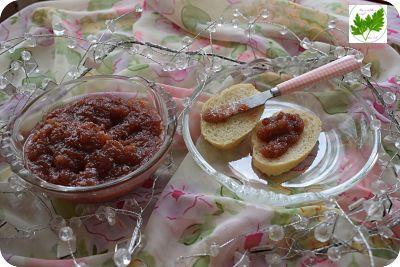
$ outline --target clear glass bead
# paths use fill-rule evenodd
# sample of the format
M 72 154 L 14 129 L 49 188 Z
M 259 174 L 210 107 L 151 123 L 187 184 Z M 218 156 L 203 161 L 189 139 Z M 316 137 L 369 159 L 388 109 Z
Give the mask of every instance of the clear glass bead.
M 186 55 L 181 53 L 181 54 L 176 55 L 175 60 L 175 65 L 178 70 L 182 70 L 187 68 L 188 64 L 188 60 L 189 60 L 187 56 Z
M 364 58 L 364 54 L 362 52 L 358 51 L 355 53 L 355 59 L 359 62 L 361 63 L 362 62 Z
M 154 57 L 153 56 L 153 52 L 151 48 L 148 47 L 144 49 L 142 53 L 145 57 L 150 58 Z
M 268 9 L 264 8 L 266 9 L 263 9 L 261 13 L 261 17 L 265 19 L 268 18 L 269 14 L 269 13 Z
M 218 27 L 222 27 L 224 23 L 224 19 L 222 16 L 218 18 L 216 26 Z
M 369 63 L 361 67 L 361 74 L 366 77 L 371 77 L 371 63 Z
M 308 226 L 309 222 L 308 218 L 305 217 L 298 214 L 292 217 L 290 222 L 295 229 L 298 230 L 305 230 Z
M 143 12 L 143 9 L 141 5 L 140 4 L 136 4 L 138 5 L 135 5 L 135 12 L 139 13 Z
M 324 214 L 323 212 L 325 218 L 327 221 L 330 220 L 334 220 L 337 216 L 337 211 L 335 210 L 326 210 L 325 212 L 324 210 Z
M 1 90 L 6 88 L 8 84 L 8 83 L 7 79 L 3 76 L 0 76 L 0 88 Z
M 327 255 L 329 259 L 330 260 L 335 262 L 340 260 L 341 256 L 341 252 L 339 247 L 329 247 L 327 251 Z
M 116 219 L 116 215 L 115 210 L 111 207 L 106 207 L 105 210 L 105 214 L 107 221 L 111 226 L 114 225 L 115 225 Z
M 314 232 L 314 236 L 317 241 L 322 242 L 326 242 L 331 239 L 332 234 L 332 230 L 330 226 L 325 222 L 323 222 L 321 223 L 315 227 Z
M 211 23 L 207 25 L 207 28 L 208 32 L 212 33 L 216 32 L 216 25 L 212 23 Z
M 79 77 L 79 73 L 76 67 L 74 67 L 70 69 L 67 73 L 68 76 L 73 79 Z
M 270 240 L 275 241 L 279 241 L 283 239 L 285 235 L 285 232 L 282 226 L 278 225 L 271 225 L 268 229 L 268 235 Z
M 140 45 L 136 44 L 134 44 L 130 47 L 129 52 L 129 53 L 133 55 L 138 54 L 140 49 Z
M 371 200 L 365 200 L 363 203 L 363 208 L 367 214 L 368 218 L 371 220 L 381 220 L 383 216 L 384 210 L 383 204 L 378 201 L 376 201 L 369 199 Z
M 69 241 L 73 239 L 73 231 L 71 227 L 67 226 L 64 226 L 60 228 L 59 232 L 59 236 L 60 240 L 65 241 L 63 242 Z
M 282 261 L 280 255 L 276 254 L 277 253 L 274 253 L 270 254 L 266 254 L 265 256 L 265 260 L 269 267 L 270 266 L 279 265 L 281 262 Z
M 284 26 L 279 30 L 281 31 L 279 31 L 282 36 L 286 35 L 288 32 L 287 28 Z
M 167 63 L 163 64 L 163 68 L 162 66 L 163 71 L 170 72 L 175 70 L 174 66 L 175 65 L 169 62 L 165 62 Z
M 77 44 L 77 40 L 74 38 L 67 38 L 66 43 L 67 43 L 67 47 L 71 49 L 72 49 L 76 48 Z
M 394 104 L 396 101 L 396 94 L 393 93 L 389 91 L 388 91 L 384 93 L 382 97 L 385 104 L 390 105 Z
M 46 78 L 43 79 L 41 83 L 41 88 L 44 89 L 47 87 L 51 80 L 51 79 L 46 77 Z
M 394 234 L 392 230 L 388 227 L 384 225 L 380 225 L 382 226 L 378 226 L 377 228 L 379 235 L 380 235 L 385 238 L 391 238 Z
M 35 92 L 36 90 L 36 84 L 34 83 L 26 83 L 28 84 L 23 84 L 19 89 L 21 93 L 31 94 Z
M 371 129 L 376 130 L 380 129 L 381 127 L 381 121 L 377 119 L 374 119 L 372 120 L 370 125 Z
M 395 144 L 396 149 L 400 151 L 400 138 L 397 138 L 394 144 Z
M 115 265 L 118 267 L 123 267 L 128 266 L 131 261 L 131 255 L 127 249 L 125 248 L 118 248 L 114 254 L 114 257 L 113 257 Z
M 212 71 L 214 72 L 218 72 L 222 70 L 222 65 L 219 59 L 214 58 L 213 62 L 212 63 Z
M 15 60 L 11 62 L 11 69 L 14 71 L 18 71 L 21 67 L 21 63 L 18 61 Z
M 328 209 L 332 209 L 336 208 L 336 198 L 334 196 L 330 196 L 327 200 L 326 202 L 326 206 Z
M 65 30 L 64 26 L 60 23 L 56 23 L 53 27 L 53 31 L 56 36 L 60 36 L 64 35 L 65 31 Z
M 346 51 L 344 47 L 340 46 L 337 46 L 334 51 L 334 55 L 338 58 L 344 57 L 346 55 Z
M 247 38 L 251 38 L 254 34 L 255 36 L 255 31 L 254 24 L 249 24 L 247 28 L 248 29 L 244 29 L 246 30 L 244 31 Z
M 89 34 L 86 39 L 89 43 L 93 44 L 97 43 L 98 39 L 97 41 L 97 36 L 93 35 L 94 34 Z
M 351 84 L 356 83 L 358 81 L 359 75 L 353 72 L 349 72 L 351 73 L 347 73 L 344 77 L 344 80 L 343 81 Z
M 37 45 L 36 36 L 35 38 L 32 34 L 28 33 L 25 33 L 24 36 L 26 44 L 29 47 L 36 47 Z
M 105 23 L 106 26 L 109 31 L 112 32 L 112 33 L 116 31 L 116 25 L 114 20 L 106 20 Z
M 11 190 L 17 191 L 21 191 L 21 187 L 20 178 L 16 176 L 13 175 L 8 178 L 8 184 Z
M 336 27 L 336 20 L 330 20 L 328 23 L 328 29 L 335 29 Z
M 235 17 L 239 17 L 241 15 L 241 11 L 240 13 L 239 9 L 235 8 L 233 11 L 233 16 Z
M 378 164 L 382 166 L 385 166 L 386 169 L 386 165 L 387 167 L 390 161 L 390 156 L 385 152 L 383 151 L 378 154 Z
M 210 255 L 213 257 L 219 256 L 218 255 L 220 251 L 220 246 L 218 244 L 214 243 L 212 245 L 211 243 L 210 250 Z
M 11 54 L 15 52 L 16 46 L 10 45 L 7 47 L 8 51 L 7 49 L 8 53 L 10 53 Z
M 307 50 L 307 49 L 311 48 L 312 44 L 312 42 L 308 39 L 310 38 L 304 37 L 303 40 L 302 39 L 300 43 L 301 47 L 302 47 Z
M 106 207 L 104 206 L 100 206 L 96 211 L 95 215 L 98 220 L 103 221 L 105 218 L 106 220 L 105 210 L 106 212 Z
M 20 232 L 20 235 L 21 237 L 26 239 L 30 239 L 34 236 L 35 232 L 29 229 L 25 230 L 21 230 Z
M 237 19 L 233 19 L 232 18 L 231 23 L 233 27 L 234 28 L 238 28 L 239 24 L 239 21 Z
M 21 52 L 21 57 L 23 61 L 29 61 L 31 58 L 31 53 L 29 51 L 25 50 Z
M 186 36 L 182 38 L 181 42 L 183 46 L 189 46 L 193 43 L 193 39 L 191 38 L 192 37 Z

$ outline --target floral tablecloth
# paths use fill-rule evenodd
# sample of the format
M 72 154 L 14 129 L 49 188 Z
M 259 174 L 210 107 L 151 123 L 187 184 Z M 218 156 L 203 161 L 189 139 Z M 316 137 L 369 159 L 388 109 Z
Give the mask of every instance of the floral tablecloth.
M 186 153 L 182 138 L 178 134 L 174 146 L 175 162 L 180 166 L 167 184 L 161 182 L 158 186 L 158 199 L 144 229 L 145 246 L 132 261 L 130 266 L 230 266 L 234 264 L 234 252 L 239 248 L 257 246 L 267 237 L 258 230 L 272 224 L 287 224 L 294 214 L 313 215 L 323 211 L 323 204 L 290 209 L 277 208 L 256 205 L 244 202 L 203 172 Z M 147 0 L 70 0 L 44 2 L 27 7 L 0 25 L 0 41 L 23 35 L 24 32 L 37 33 L 52 33 L 52 26 L 62 22 L 68 34 L 83 38 L 91 34 L 98 34 L 105 30 L 105 21 L 132 10 L 138 5 L 143 6 L 143 12 L 130 14 L 117 22 L 117 35 L 133 36 L 138 40 L 161 44 L 179 50 L 183 36 L 195 34 L 197 25 L 223 15 L 227 18 L 232 17 L 232 8 L 238 8 L 247 15 L 255 15 L 265 7 L 265 1 L 251 0 Z M 266 1 L 271 20 L 285 25 L 300 36 L 317 37 L 319 41 L 331 42 L 333 37 L 337 43 L 346 44 L 347 36 L 333 30 L 333 36 L 319 33 L 333 17 L 338 21 L 338 28 L 347 29 L 348 2 L 336 0 L 317 1 L 305 0 L 291 1 L 281 0 Z M 162 72 L 162 67 L 138 56 L 129 56 L 118 50 L 109 54 L 96 72 L 104 74 L 141 75 L 164 85 L 166 89 L 174 95 L 176 100 L 187 96 L 196 85 L 197 69 L 193 67 L 169 73 Z M 112 257 L 115 243 L 127 238 L 135 221 L 123 217 L 112 227 L 92 219 L 80 225 L 76 231 L 76 256 L 90 266 L 113 266 Z M 35 234 L 34 239 L 22 239 L 12 240 L 5 238 L 0 245 L 3 254 L 10 263 L 20 266 L 73 266 L 71 259 L 56 259 L 63 250 L 56 235 L 49 227 Z M 389 8 L 388 40 L 390 44 L 359 46 L 366 54 L 366 61 L 372 62 L 375 77 L 383 86 L 390 85 L 392 91 L 398 86 L 395 76 L 400 73 L 399 56 L 395 49 L 400 46 L 400 20 L 395 9 Z M 79 50 L 70 49 L 64 39 L 54 38 L 40 42 L 40 46 L 31 50 L 39 64 L 41 72 L 59 83 L 73 65 L 78 63 L 81 58 Z M 14 202 L 13 196 L 0 195 L 0 214 L 15 225 L 21 227 L 31 224 L 47 224 L 49 217 L 37 203 L 28 197 L 21 202 Z M 214 33 L 213 52 L 242 61 L 251 61 L 255 57 L 247 42 L 246 35 L 227 30 Z M 252 44 L 257 57 L 273 57 L 298 53 L 302 51 L 297 42 L 268 38 L 270 30 L 266 25 L 256 30 L 257 37 Z M 218 257 L 203 256 L 190 258 L 182 263 L 176 263 L 177 257 L 202 253 L 208 250 L 212 242 L 223 243 L 239 233 L 250 233 L 244 240 L 222 251 Z M 95 210 L 94 205 L 79 205 L 52 200 L 50 216 L 58 214 L 67 218 Z M 351 201 L 371 195 L 367 185 L 376 177 L 380 167 L 377 165 L 366 180 L 339 197 L 344 206 Z M 368 257 L 358 252 L 344 255 L 338 263 L 322 258 L 317 263 L 321 266 L 361 266 L 369 264 Z M 151 179 L 127 197 L 111 203 L 117 207 L 122 207 L 127 198 L 134 197 L 142 204 L 150 195 Z M 385 251 L 377 252 L 375 256 L 377 266 L 383 266 L 387 261 L 396 256 Z M 198 38 L 192 46 L 193 50 L 204 47 L 207 52 L 211 51 L 208 39 Z M 382 114 L 382 107 L 371 98 L 369 102 L 383 123 L 388 121 Z M 287 266 L 306 266 L 308 258 L 304 256 L 290 261 Z M 1 59 L 2 68 L 6 68 L 13 57 L 17 55 L 17 51 Z M 0 227 L 3 236 L 16 230 L 7 223 Z M 12 99 L 2 106 L 2 116 L 7 116 L 7 107 L 15 104 L 16 99 Z M 3 165 L 2 178 L 5 182 L 11 171 Z M 264 262 L 252 262 L 252 266 L 262 266 Z M 311 248 L 315 241 L 311 239 L 306 242 Z M 0 183 L 1 189 L 7 189 L 7 183 Z M 400 231 L 394 234 L 400 238 Z M 373 245 L 380 246 L 379 240 Z

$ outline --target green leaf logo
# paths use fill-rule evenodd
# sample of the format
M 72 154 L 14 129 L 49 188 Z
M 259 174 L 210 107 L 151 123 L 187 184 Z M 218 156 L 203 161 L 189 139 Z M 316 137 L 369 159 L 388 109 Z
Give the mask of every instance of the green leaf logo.
M 365 42 L 366 41 L 367 41 L 370 33 L 373 31 L 379 32 L 383 27 L 384 25 L 384 10 L 385 9 L 381 8 L 380 9 L 376 11 L 371 15 L 367 15 L 364 19 L 360 17 L 361 16 L 357 13 L 353 21 L 353 25 L 351 25 L 351 33 L 356 36 L 357 35 L 361 35 Z

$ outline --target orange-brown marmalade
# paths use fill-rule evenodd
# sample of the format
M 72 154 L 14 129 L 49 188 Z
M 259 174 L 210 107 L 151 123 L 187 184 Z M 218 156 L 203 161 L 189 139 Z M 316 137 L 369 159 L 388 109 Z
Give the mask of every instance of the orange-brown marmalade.
M 304 129 L 304 122 L 298 114 L 292 114 L 280 112 L 278 114 L 268 118 L 262 119 L 262 126 L 258 129 L 257 134 L 258 138 L 267 143 L 267 144 L 262 147 L 261 150 L 262 155 L 267 158 L 277 158 L 281 156 L 292 146 L 298 142 L 302 133 Z
M 56 109 L 46 115 L 33 131 L 24 150 L 29 161 L 29 169 L 41 178 L 55 184 L 70 186 L 86 186 L 99 184 L 126 174 L 135 170 L 149 160 L 158 150 L 162 142 L 162 128 L 161 119 L 156 110 L 151 107 L 149 103 L 143 100 L 129 99 L 107 94 L 108 95 L 95 95 L 86 97 Z

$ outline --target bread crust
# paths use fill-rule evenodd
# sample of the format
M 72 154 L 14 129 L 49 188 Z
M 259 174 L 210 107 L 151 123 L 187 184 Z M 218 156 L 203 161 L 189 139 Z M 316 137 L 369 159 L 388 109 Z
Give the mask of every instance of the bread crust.
M 318 139 L 321 129 L 321 120 L 315 115 L 311 113 L 294 109 L 281 110 L 286 113 L 297 114 L 304 120 L 304 130 L 300 137 L 299 141 L 288 149 L 288 151 L 282 156 L 275 159 L 270 159 L 266 158 L 261 154 L 260 150 L 265 143 L 257 137 L 257 131 L 261 126 L 261 120 L 254 129 L 251 136 L 252 152 L 252 160 L 254 167 L 261 171 L 263 173 L 269 176 L 276 176 L 288 171 L 289 171 L 303 161 L 313 149 Z

